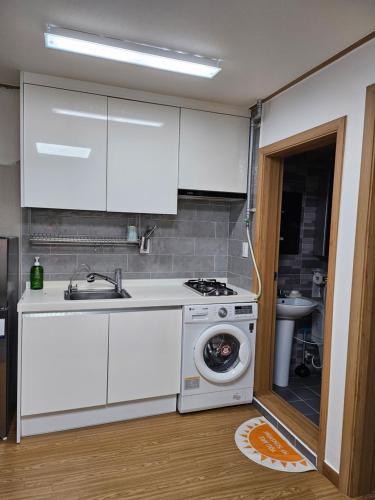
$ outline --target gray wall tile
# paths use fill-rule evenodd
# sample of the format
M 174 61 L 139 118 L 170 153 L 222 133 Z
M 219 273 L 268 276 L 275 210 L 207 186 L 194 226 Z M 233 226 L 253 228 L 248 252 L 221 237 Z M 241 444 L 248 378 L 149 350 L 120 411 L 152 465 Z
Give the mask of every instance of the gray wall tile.
M 214 271 L 214 257 L 206 256 L 179 256 L 177 255 L 173 257 L 173 271 L 195 271 L 208 273 Z
M 126 273 L 128 266 L 128 255 L 114 254 L 109 259 L 107 255 L 99 254 L 79 254 L 77 257 L 77 263 L 80 267 L 81 264 L 86 264 L 94 271 L 103 273 L 112 272 L 117 268 L 121 268 Z
M 180 255 L 194 255 L 194 251 L 195 243 L 194 238 L 178 238 L 174 237 L 168 238 L 162 238 L 156 237 L 151 239 L 151 254 L 157 254 Z
M 128 261 L 129 271 L 134 272 L 165 272 L 172 271 L 172 255 L 141 255 L 128 255 Z
M 214 256 L 219 255 L 223 256 L 227 255 L 228 251 L 228 242 L 227 238 L 197 238 L 195 245 L 195 255 L 210 256 Z
M 218 273 L 222 276 L 227 276 L 228 260 L 228 250 L 229 222 L 232 204 L 225 202 L 216 202 L 208 200 L 191 200 L 179 199 L 178 204 L 178 211 L 177 215 L 112 213 L 93 211 L 58 210 L 34 208 L 22 210 L 23 255 L 22 264 L 23 279 L 28 281 L 29 271 L 34 255 L 41 255 L 41 262 L 45 269 L 45 280 L 68 280 L 78 264 L 87 263 L 97 272 L 112 273 L 116 267 L 122 267 L 124 279 L 145 279 L 211 277 Z M 140 255 L 137 245 L 104 247 L 88 246 L 61 246 L 57 245 L 37 246 L 30 245 L 28 235 L 35 233 L 111 237 L 126 237 L 127 225 L 136 225 L 140 234 L 155 224 L 158 226 L 151 243 L 151 252 L 147 255 Z

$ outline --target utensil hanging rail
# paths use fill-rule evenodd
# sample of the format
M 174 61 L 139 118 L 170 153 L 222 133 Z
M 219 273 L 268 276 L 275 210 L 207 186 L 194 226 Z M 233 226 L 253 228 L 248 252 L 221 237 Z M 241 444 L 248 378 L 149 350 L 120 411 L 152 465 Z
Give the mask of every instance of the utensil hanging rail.
M 93 246 L 121 246 L 130 244 L 139 245 L 139 240 L 130 240 L 119 238 L 104 238 L 85 236 L 71 236 L 55 234 L 51 235 L 47 234 L 30 234 L 29 239 L 30 243 L 34 245 L 75 245 L 80 246 L 84 245 Z

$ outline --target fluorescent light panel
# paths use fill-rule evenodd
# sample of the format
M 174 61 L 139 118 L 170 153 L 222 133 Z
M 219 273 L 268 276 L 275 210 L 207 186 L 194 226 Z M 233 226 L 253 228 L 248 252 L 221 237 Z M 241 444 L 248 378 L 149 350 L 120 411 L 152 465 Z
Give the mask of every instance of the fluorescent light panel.
M 91 152 L 91 148 L 73 146 L 57 144 L 36 142 L 36 147 L 38 154 L 58 156 L 71 157 L 82 158 L 87 159 Z
M 208 78 L 212 78 L 221 70 L 220 65 L 220 60 L 207 58 L 197 55 L 191 54 L 181 51 L 177 51 L 165 48 L 161 48 L 139 43 L 119 40 L 92 34 L 85 33 L 58 27 L 49 24 L 45 33 L 45 47 L 101 58 L 164 70 Z

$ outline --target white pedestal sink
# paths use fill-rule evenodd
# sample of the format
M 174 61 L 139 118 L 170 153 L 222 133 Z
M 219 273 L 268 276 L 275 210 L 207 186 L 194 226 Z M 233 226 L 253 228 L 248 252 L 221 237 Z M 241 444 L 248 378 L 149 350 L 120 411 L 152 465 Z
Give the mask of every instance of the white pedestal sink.
M 276 334 L 274 364 L 274 384 L 281 387 L 287 387 L 289 382 L 289 373 L 295 322 L 295 320 L 309 315 L 317 306 L 317 302 L 311 299 L 303 297 L 294 297 L 292 298 L 278 298 L 276 308 Z

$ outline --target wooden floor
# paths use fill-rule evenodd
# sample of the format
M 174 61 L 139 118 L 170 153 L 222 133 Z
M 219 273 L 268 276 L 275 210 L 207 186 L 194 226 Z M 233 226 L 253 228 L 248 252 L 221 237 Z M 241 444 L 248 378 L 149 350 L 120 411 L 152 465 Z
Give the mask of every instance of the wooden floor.
M 306 500 L 343 499 L 334 486 L 318 472 L 309 472 L 300 474 L 277 472 L 258 465 L 246 458 L 237 448 L 234 442 L 234 432 L 242 422 L 260 414 L 249 405 L 185 415 L 171 414 L 48 435 L 24 438 L 19 446 L 13 439 L 0 443 L 0 498 L 5 500 L 20 499 L 62 499 L 66 500 L 85 499 L 138 499 L 179 500 L 186 499 L 217 500 L 221 499 L 240 500 L 299 499 Z

